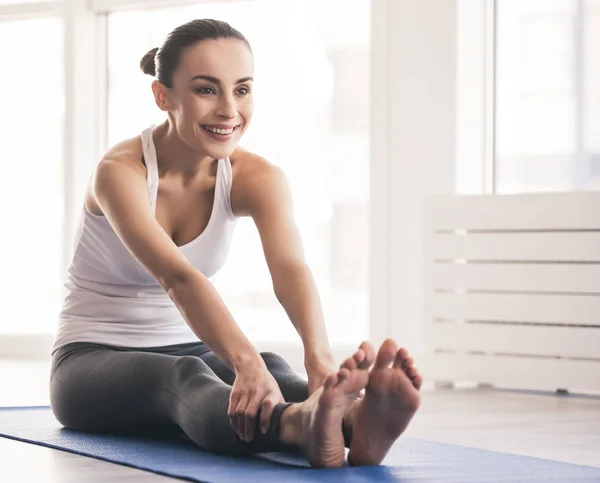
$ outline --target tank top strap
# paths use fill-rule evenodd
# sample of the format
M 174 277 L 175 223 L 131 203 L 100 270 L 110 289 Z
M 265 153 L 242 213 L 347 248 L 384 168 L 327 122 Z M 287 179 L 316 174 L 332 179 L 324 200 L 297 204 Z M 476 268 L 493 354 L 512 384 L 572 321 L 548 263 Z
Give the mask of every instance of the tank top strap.
M 230 195 L 231 197 L 232 179 L 232 166 L 229 158 L 219 159 L 218 170 L 218 178 L 220 181 L 220 188 L 218 192 L 221 198 L 219 201 L 224 208 L 226 213 L 232 220 L 235 216 L 232 209 Z
M 155 146 L 153 140 L 153 132 L 156 125 L 152 125 L 142 132 L 141 136 L 143 155 L 147 170 L 147 181 L 150 197 L 152 212 L 155 214 L 157 197 L 159 177 L 158 175 L 157 156 Z

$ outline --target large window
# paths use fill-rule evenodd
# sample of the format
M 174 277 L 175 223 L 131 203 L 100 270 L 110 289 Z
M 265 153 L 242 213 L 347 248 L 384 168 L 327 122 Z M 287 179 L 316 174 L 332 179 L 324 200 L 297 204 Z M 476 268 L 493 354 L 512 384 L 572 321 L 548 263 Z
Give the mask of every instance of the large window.
M 108 17 L 108 58 L 109 78 L 108 145 L 137 134 L 150 124 L 162 122 L 165 114 L 155 106 L 150 87 L 151 79 L 139 70 L 139 60 L 149 49 L 159 46 L 171 28 L 195 18 L 214 18 L 227 21 L 247 37 L 255 54 L 255 112 L 252 124 L 240 144 L 283 168 L 292 184 L 296 217 L 302 233 L 306 254 L 321 293 L 330 338 L 336 343 L 353 343 L 368 337 L 368 282 L 369 82 L 370 2 L 366 0 L 305 0 L 299 1 L 242 0 L 226 2 L 203 3 L 193 6 L 111 13 Z M 252 339 L 279 342 L 298 340 L 294 330 L 275 298 L 256 229 L 250 220 L 241 220 L 238 224 L 230 257 L 224 269 L 217 275 L 215 283 L 240 325 Z
M 505 193 L 590 190 L 600 188 L 600 59 L 600 0 L 500 0 L 481 2 L 459 0 L 458 39 L 458 106 L 457 187 L 459 192 L 490 192 Z
M 0 22 L 0 55 L 4 72 L 0 79 L 0 89 L 4 93 L 0 121 L 2 170 L 0 193 L 0 217 L 3 227 L 0 242 L 0 289 L 3 311 L 0 320 L 0 333 L 54 332 L 62 296 L 63 268 L 62 263 L 64 210 L 62 154 L 63 150 L 64 89 L 63 84 L 63 33 L 61 20 L 54 18 L 35 18 Z
M 598 126 L 600 107 L 600 37 L 597 30 L 600 25 L 600 0 L 556 0 L 550 1 L 514 0 L 498 1 L 497 34 L 497 192 L 576 190 L 590 189 L 600 186 L 600 130 Z

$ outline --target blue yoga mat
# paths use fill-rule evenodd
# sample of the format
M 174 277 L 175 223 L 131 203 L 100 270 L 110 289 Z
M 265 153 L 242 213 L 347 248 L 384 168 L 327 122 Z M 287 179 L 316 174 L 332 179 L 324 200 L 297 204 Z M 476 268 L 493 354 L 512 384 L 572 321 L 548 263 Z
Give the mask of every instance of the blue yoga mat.
M 160 434 L 130 434 L 112 435 L 83 433 L 62 428 L 47 406 L 26 408 L 0 408 L 0 436 L 58 449 L 194 482 L 226 483 L 243 482 L 280 483 L 285 481 L 304 482 L 349 482 L 354 483 L 370 481 L 383 482 L 495 482 L 600 482 L 600 468 L 565 463 L 412 438 L 401 438 L 390 453 L 382 466 L 321 470 L 307 468 L 307 462 L 300 457 L 276 453 L 247 458 L 235 458 L 207 453 L 201 450 L 182 433 Z

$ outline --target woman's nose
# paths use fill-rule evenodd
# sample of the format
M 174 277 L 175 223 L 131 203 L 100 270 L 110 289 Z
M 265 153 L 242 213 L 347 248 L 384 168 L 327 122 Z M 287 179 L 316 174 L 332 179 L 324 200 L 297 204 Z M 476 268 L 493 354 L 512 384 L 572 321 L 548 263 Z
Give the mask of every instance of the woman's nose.
M 235 117 L 237 111 L 234 99 L 228 97 L 224 97 L 219 104 L 217 111 L 217 115 L 230 119 Z

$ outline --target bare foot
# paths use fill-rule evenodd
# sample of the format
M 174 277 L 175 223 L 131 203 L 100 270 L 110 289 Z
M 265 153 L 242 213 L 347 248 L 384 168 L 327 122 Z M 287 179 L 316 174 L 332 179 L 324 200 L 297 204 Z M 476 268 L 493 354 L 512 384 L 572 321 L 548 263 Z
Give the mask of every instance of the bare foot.
M 344 362 L 337 373 L 332 374 L 325 379 L 324 386 L 302 403 L 294 404 L 284 411 L 282 415 L 280 435 L 282 442 L 299 446 L 303 449 L 311 465 L 318 468 L 334 468 L 342 466 L 345 459 L 344 440 L 342 430 L 342 420 L 348 408 L 366 386 L 369 379 L 368 369 L 373 363 L 374 351 L 368 342 L 363 342 L 355 354 Z
M 371 371 L 364 398 L 356 404 L 356 409 L 352 417 L 352 440 L 348 461 L 351 466 L 380 464 L 397 438 L 402 434 L 420 405 L 420 390 L 422 379 L 406 349 L 398 347 L 393 339 L 388 339 L 382 345 L 377 355 L 375 366 Z

